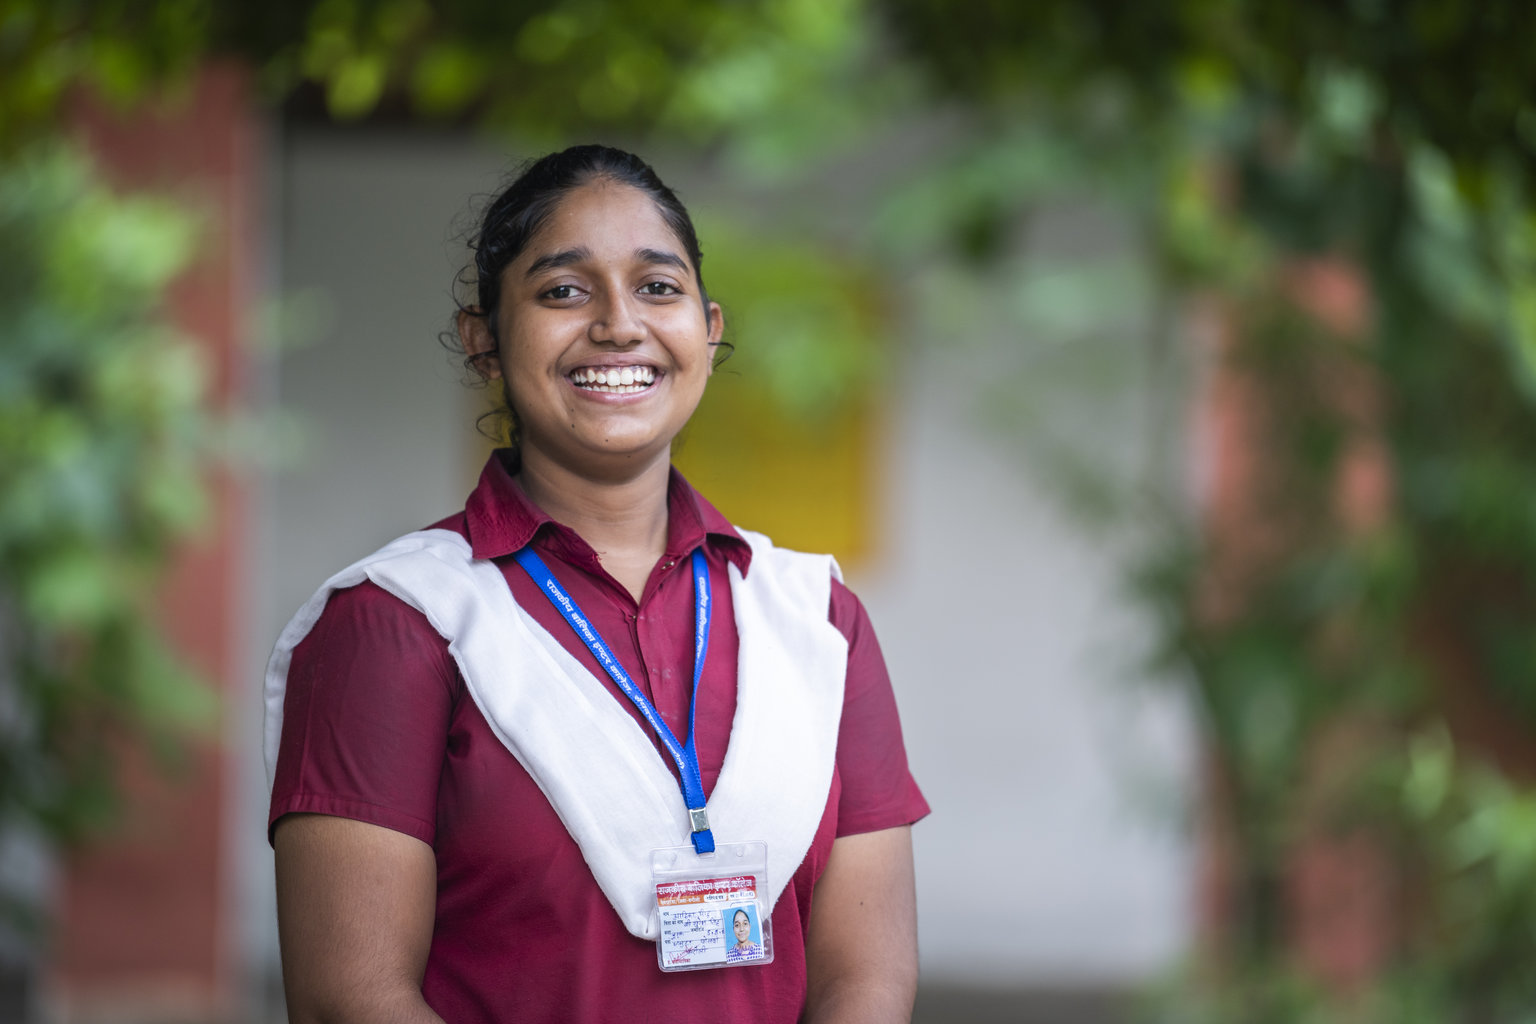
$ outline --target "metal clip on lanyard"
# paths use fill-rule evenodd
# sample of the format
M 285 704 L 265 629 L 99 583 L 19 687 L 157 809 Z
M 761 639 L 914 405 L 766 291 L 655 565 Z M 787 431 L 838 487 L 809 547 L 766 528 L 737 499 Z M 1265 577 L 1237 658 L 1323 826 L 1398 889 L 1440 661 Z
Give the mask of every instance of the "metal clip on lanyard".
M 657 710 L 633 681 L 573 600 L 529 545 L 514 554 L 515 559 L 551 601 L 614 681 L 637 708 L 662 741 L 678 768 L 683 794 L 689 814 L 692 842 L 697 853 L 712 853 L 716 847 L 709 824 L 695 740 L 695 721 L 698 689 L 707 652 L 711 605 L 711 595 L 707 563 L 701 549 L 694 549 L 691 560 L 695 589 L 695 660 L 687 742 L 680 744 Z

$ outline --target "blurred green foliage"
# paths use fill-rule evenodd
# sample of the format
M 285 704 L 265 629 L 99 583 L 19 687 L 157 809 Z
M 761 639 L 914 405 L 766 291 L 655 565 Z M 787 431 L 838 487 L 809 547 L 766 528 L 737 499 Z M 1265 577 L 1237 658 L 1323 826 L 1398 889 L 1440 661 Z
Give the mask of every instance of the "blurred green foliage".
M 87 162 L 66 148 L 36 146 L 0 166 L 0 379 L 0 639 L 5 687 L 0 708 L 0 821 L 26 822 L 55 838 L 71 839 L 110 819 L 114 753 L 129 736 L 169 739 L 210 720 L 211 699 L 166 647 L 147 604 L 150 586 L 172 542 L 202 520 L 207 418 L 200 408 L 205 374 L 193 348 L 156 320 L 163 289 L 192 255 L 195 235 L 192 219 L 167 201 L 118 198 L 93 180 Z
M 1448 738 L 1441 693 L 1473 686 L 1529 737 L 1536 728 L 1536 516 L 1536 64 L 1524 53 L 1536 33 L 1536 8 L 1519 0 L 1323 0 L 1198 2 L 865 0 L 445 2 L 419 0 L 11 2 L 0 8 L 0 142 L 9 182 L 68 164 L 25 148 L 55 132 L 68 91 L 80 83 L 128 104 L 215 54 L 250 60 L 267 97 L 348 117 L 405 115 L 490 125 L 536 147 L 598 135 L 689 142 L 708 166 L 791 193 L 849 173 L 863 182 L 840 222 L 809 226 L 788 215 L 711 231 L 724 255 L 710 277 L 781 394 L 807 408 L 838 402 L 907 319 L 944 326 L 956 347 L 980 292 L 1009 294 L 1020 356 L 989 375 L 1013 427 L 1074 498 L 1126 524 L 1146 547 L 1137 590 L 1157 621 L 1159 666 L 1194 695 L 1240 852 L 1231 955 L 1187 990 L 1169 1019 L 1515 1021 L 1532 1005 L 1533 781 Z M 79 710 L 85 660 L 117 622 L 123 650 L 160 652 L 121 599 L 193 502 L 184 437 L 198 407 L 180 349 L 136 320 L 176 262 L 178 232 L 134 202 L 94 199 L 78 168 L 44 174 L 73 186 L 28 184 L 0 229 L 8 263 L 55 251 L 70 276 L 5 299 L 31 331 L 5 332 L 6 382 L 38 422 L 4 432 L 5 530 L 57 529 L 44 543 L 21 531 L 0 565 L 9 671 L 37 672 L 33 705 L 4 719 L 13 733 L 49 729 L 48 699 Z M 1181 346 L 1174 341 L 1192 295 L 1222 312 L 1265 413 L 1263 532 L 1282 542 L 1211 602 L 1212 580 L 1231 559 L 1169 479 L 1180 415 Z M 1364 827 L 1391 842 L 1383 864 L 1415 898 L 1376 987 L 1345 999 L 1300 971 L 1291 955 L 1283 874 L 1311 832 Z M 1138 267 L 1088 253 L 1044 267 L 1020 250 L 1041 210 L 1088 200 L 1132 226 Z M 1146 470 L 1128 491 L 1090 430 L 1049 426 L 1094 419 L 1115 387 L 1140 380 L 1148 391 Z M 1357 269 L 1370 306 L 1358 330 L 1324 324 L 1292 272 L 1316 260 Z M 1393 490 L 1383 515 L 1363 524 L 1340 512 L 1336 481 L 1361 443 L 1384 451 Z M 159 669 L 121 658 L 109 698 L 136 703 Z M 1022 401 L 1017 379 L 1036 379 L 1053 409 Z M 1380 395 L 1373 413 L 1338 397 L 1361 386 Z M 81 210 L 96 212 L 70 230 L 38 226 Z M 131 453 L 87 464 L 109 441 Z
M 729 340 L 736 348 L 721 372 L 743 372 L 766 387 L 778 406 L 793 420 L 814 425 L 836 411 L 850 390 L 872 385 L 887 371 L 877 339 L 882 326 L 881 289 L 859 260 L 845 258 L 792 241 L 764 238 L 762 232 L 731 223 L 699 219 L 698 230 L 709 242 L 709 289 L 723 298 Z
M 1186 1021 L 1526 1021 L 1536 1000 L 1530 969 L 1536 941 L 1529 914 L 1536 887 L 1527 821 L 1535 794 L 1529 759 L 1491 757 L 1474 736 L 1430 766 L 1426 736 L 1449 748 L 1446 694 L 1470 693 L 1530 748 L 1536 729 L 1536 648 L 1526 640 L 1536 607 L 1531 321 L 1536 73 L 1515 51 L 1536 25 L 1523 4 L 1115 5 L 1086 2 L 979 6 L 968 19 L 950 19 L 940 3 L 895 3 L 896 32 L 914 52 L 929 52 L 930 82 L 982 110 L 978 122 L 1042 124 L 1068 158 L 1046 195 L 1077 196 L 1088 181 L 1139 223 L 1161 293 L 1202 298 L 1236 341 L 1220 356 L 1245 377 L 1251 414 L 1262 426 L 1246 522 L 1216 527 L 1155 471 L 1128 490 L 1102 468 L 1103 453 L 1063 437 L 1039 439 L 1069 485 L 1148 541 L 1137 590 L 1158 623 L 1158 669 L 1191 688 L 1214 766 L 1214 792 L 1235 845 L 1229 924 L 1214 969 L 1195 972 L 1162 1016 Z M 1376 983 L 1360 993 L 1333 990 L 1298 959 L 1292 873 L 1309 844 L 1363 832 L 1380 841 L 1382 884 L 1405 895 Z M 1321 266 L 1357 273 L 1365 286 L 1361 324 L 1346 330 L 1318 312 L 1304 270 Z M 1363 447 L 1382 453 L 1392 493 L 1378 516 L 1350 515 L 1340 484 Z M 1023 175 L 1022 199 L 993 205 L 993 217 L 1027 218 L 1039 185 Z

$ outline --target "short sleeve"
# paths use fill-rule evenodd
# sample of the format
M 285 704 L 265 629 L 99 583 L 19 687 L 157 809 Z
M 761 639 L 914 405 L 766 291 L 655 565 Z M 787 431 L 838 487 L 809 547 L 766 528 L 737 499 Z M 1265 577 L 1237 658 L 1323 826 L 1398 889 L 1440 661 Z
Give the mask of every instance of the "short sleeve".
M 269 815 L 269 836 L 282 815 L 299 812 L 326 814 L 360 820 L 402 832 L 430 844 L 434 843 L 437 795 L 458 679 L 456 668 L 444 642 L 421 614 L 369 582 L 333 594 L 315 627 L 294 650 L 284 700 L 284 715 Z
M 844 700 L 836 758 L 842 785 L 836 834 L 840 836 L 874 831 L 913 823 L 928 813 L 930 809 L 909 770 L 896 703 L 884 659 L 867 613 L 858 598 L 838 580 L 833 581 L 829 618 L 848 640 L 849 648 Z

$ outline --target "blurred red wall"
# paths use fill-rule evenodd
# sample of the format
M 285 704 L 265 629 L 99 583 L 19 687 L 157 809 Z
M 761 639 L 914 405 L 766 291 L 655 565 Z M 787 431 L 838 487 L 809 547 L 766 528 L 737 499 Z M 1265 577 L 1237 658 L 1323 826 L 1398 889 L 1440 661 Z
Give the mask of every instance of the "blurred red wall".
M 214 738 L 193 750 L 182 771 L 169 778 L 136 751 L 123 752 L 121 778 L 128 799 L 119 833 L 66 857 L 57 897 L 53 937 L 42 986 L 51 1012 L 68 1021 L 221 1021 L 237 1015 L 239 1005 L 229 864 L 225 833 L 230 795 L 228 754 Z M 241 336 L 251 302 L 260 134 L 247 74 L 239 66 L 206 68 L 184 90 L 129 113 L 98 102 L 82 101 L 73 114 L 79 137 L 96 158 L 103 176 L 119 189 L 158 191 L 191 203 L 203 218 L 203 245 L 192 267 L 172 289 L 169 312 L 173 321 L 201 346 L 211 374 L 210 400 L 223 410 L 237 404 L 242 388 Z M 241 551 L 245 497 L 234 478 L 210 479 L 211 515 L 201 534 L 181 551 L 158 597 L 165 628 L 180 652 L 230 701 L 240 684 Z

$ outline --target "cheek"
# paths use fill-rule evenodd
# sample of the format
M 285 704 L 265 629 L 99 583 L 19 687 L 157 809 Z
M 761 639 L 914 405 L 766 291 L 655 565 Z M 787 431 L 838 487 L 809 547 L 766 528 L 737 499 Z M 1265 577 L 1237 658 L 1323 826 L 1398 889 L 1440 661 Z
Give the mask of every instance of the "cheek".
M 687 309 L 676 307 L 665 322 L 656 323 L 656 331 L 663 336 L 672 339 L 670 345 L 678 358 L 707 358 L 710 351 L 710 329 L 709 324 L 697 307 L 690 303 Z
M 533 347 L 513 341 L 503 345 L 501 363 L 504 382 L 514 394 L 532 396 L 548 388 L 551 375 L 552 358 Z
M 523 419 L 530 410 L 550 407 L 550 399 L 546 396 L 541 398 L 538 382 L 530 378 L 526 372 L 519 374 L 515 364 L 507 367 L 509 372 L 503 377 L 501 383 L 503 401 L 518 419 Z

